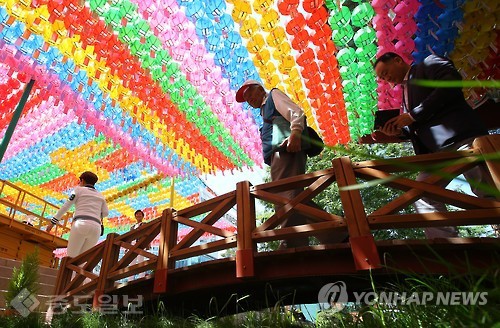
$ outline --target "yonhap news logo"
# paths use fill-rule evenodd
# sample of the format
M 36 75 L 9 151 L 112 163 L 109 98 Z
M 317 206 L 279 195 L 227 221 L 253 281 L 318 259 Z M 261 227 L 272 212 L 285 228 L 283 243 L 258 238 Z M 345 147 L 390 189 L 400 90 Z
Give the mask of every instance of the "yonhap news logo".
M 341 311 L 345 306 L 348 300 L 347 288 L 345 282 L 341 281 L 338 281 L 333 283 L 329 283 L 323 286 L 320 290 L 318 294 L 318 301 L 324 310 L 332 307 L 332 310 Z
M 486 305 L 488 301 L 488 292 L 451 291 L 439 292 L 428 292 L 384 291 L 377 292 L 373 291 L 353 291 L 351 302 L 355 304 L 364 304 L 369 305 L 382 304 L 391 306 L 406 305 L 421 305 L 450 306 L 463 305 L 465 306 Z M 323 309 L 327 309 L 331 308 L 334 311 L 341 311 L 349 300 L 347 287 L 344 281 L 338 281 L 333 283 L 328 283 L 321 288 L 318 294 L 318 302 Z

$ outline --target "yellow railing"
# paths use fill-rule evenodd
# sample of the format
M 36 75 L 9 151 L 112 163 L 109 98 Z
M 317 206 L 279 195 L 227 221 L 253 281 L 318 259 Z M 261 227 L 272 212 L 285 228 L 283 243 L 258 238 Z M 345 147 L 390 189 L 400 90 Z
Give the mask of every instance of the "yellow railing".
M 11 220 L 10 227 L 13 221 L 21 222 L 41 230 L 45 230 L 46 226 L 50 223 L 50 219 L 57 211 L 59 207 L 7 181 L 0 180 L 0 215 Z M 67 213 L 56 227 L 52 230 L 51 234 L 59 237 L 70 231 L 68 221 L 71 217 L 71 213 Z

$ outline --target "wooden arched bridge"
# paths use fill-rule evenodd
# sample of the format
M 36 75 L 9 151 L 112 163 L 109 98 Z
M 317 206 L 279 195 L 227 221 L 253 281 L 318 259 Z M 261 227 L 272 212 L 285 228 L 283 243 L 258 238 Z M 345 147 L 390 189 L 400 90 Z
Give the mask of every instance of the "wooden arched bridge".
M 478 139 L 473 150 L 416 156 L 387 160 L 375 160 L 353 163 L 347 156 L 333 160 L 331 168 L 286 179 L 254 186 L 245 181 L 237 183 L 236 190 L 182 210 L 165 209 L 161 217 L 123 235 L 109 234 L 104 242 L 74 258 L 64 258 L 61 263 L 54 294 L 61 300 L 71 301 L 75 297 L 88 299 L 98 309 L 102 304 L 103 295 L 117 295 L 132 298 L 138 295 L 151 302 L 163 301 L 169 309 L 184 309 L 188 311 L 206 308 L 216 300 L 220 309 L 229 300 L 247 309 L 274 305 L 278 300 L 284 303 L 314 303 L 323 284 L 343 280 L 350 290 L 370 290 L 370 278 L 377 283 L 391 282 L 396 275 L 406 272 L 422 274 L 451 274 L 473 269 L 500 268 L 500 238 L 454 238 L 426 240 L 375 240 L 372 231 L 383 229 L 500 224 L 500 201 L 483 199 L 435 186 L 440 181 L 459 174 L 477 165 L 487 165 L 497 189 L 500 189 L 500 137 L 496 135 Z M 348 241 L 342 243 L 269 251 L 262 250 L 263 243 L 333 232 L 344 231 L 348 233 Z M 400 192 L 400 196 L 367 214 L 358 183 L 370 181 L 377 183 L 382 178 L 386 186 Z M 337 195 L 342 203 L 343 215 L 335 215 L 311 206 L 310 200 L 333 185 L 338 185 Z M 453 211 L 423 214 L 402 214 L 404 210 L 424 195 L 453 206 Z M 256 221 L 255 200 L 282 207 L 261 224 Z M 235 206 L 237 210 L 237 231 L 217 228 L 214 224 Z M 292 213 L 302 213 L 312 223 L 280 229 L 280 224 Z M 417 182 L 407 177 L 407 172 L 440 167 L 427 181 Z M 215 256 L 213 260 L 188 266 L 179 266 L 180 261 L 201 256 L 223 253 L 225 257 Z M 277 196 L 279 192 L 303 187 L 303 192 L 292 200 Z M 158 236 L 160 240 L 158 252 L 149 250 L 148 245 Z M 181 238 L 178 233 L 182 225 L 192 227 L 191 231 Z M 203 237 L 207 235 L 214 236 L 207 242 Z

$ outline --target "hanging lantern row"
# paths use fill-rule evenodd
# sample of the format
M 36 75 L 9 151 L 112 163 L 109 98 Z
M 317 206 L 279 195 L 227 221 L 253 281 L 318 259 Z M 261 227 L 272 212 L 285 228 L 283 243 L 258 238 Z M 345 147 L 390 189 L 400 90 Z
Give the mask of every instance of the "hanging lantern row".
M 233 2 L 232 17 L 235 23 L 239 25 L 239 32 L 241 36 L 246 42 L 246 47 L 259 74 L 264 86 L 269 90 L 276 87 L 280 88 L 292 98 L 304 111 L 309 125 L 317 130 L 317 124 L 314 118 L 314 114 L 303 87 L 300 73 L 292 53 L 292 47 L 286 36 L 280 17 L 279 13 L 272 7 L 270 2 L 262 1 L 257 1 L 252 4 L 248 1 L 237 1 Z
M 179 106 L 181 110 L 187 112 L 188 118 L 195 121 L 202 132 L 204 132 L 203 127 L 212 126 L 217 130 L 217 125 L 212 122 L 197 122 L 201 119 L 212 120 L 212 114 L 221 110 L 211 111 L 193 86 L 186 80 L 182 74 L 176 75 L 176 71 L 180 74 L 179 65 L 172 63 L 168 65 L 175 77 L 172 85 L 172 78 L 160 71 L 161 65 L 153 66 L 156 59 L 156 52 L 152 57 L 151 52 L 161 49 L 161 41 L 154 34 L 148 22 L 142 19 L 137 12 L 137 6 L 128 1 L 118 1 L 97 11 L 112 26 L 119 32 L 120 39 L 129 46 L 132 52 L 142 60 L 144 66 L 152 71 L 154 80 L 170 83 L 162 90 L 171 93 L 171 100 Z M 169 47 L 170 53 L 176 61 L 182 62 L 184 58 L 188 58 L 190 43 L 184 41 L 183 47 L 173 43 L 172 35 L 173 31 L 179 31 L 180 37 L 185 36 L 192 39 L 196 35 L 188 32 L 185 26 L 185 16 L 178 12 L 177 16 L 171 15 L 169 23 L 176 21 L 176 25 L 169 29 L 165 27 L 164 32 L 169 31 L 170 36 L 165 34 L 161 35 L 167 38 L 163 45 Z M 230 130 L 236 121 L 244 125 L 251 123 L 242 121 L 243 116 L 231 111 L 232 117 L 225 112 L 218 117 Z M 206 94 L 214 90 L 209 88 L 213 83 L 203 82 L 207 87 Z M 220 78 L 215 72 L 212 81 L 220 82 Z M 214 134 L 207 130 L 205 134 L 209 138 L 214 137 Z M 243 135 L 243 140 L 255 140 L 248 135 Z M 193 70 L 195 62 L 193 60 L 187 70 Z M 179 88 L 183 90 L 183 94 L 175 95 Z M 225 130 L 221 130 L 223 138 L 231 138 L 224 135 Z M 140 41 L 141 37 L 147 41 L 143 45 Z M 157 14 L 156 19 L 167 19 Z M 220 108 L 223 102 L 219 102 L 215 105 Z M 230 87 L 226 86 L 223 94 L 228 91 Z M 168 54 L 163 59 L 172 59 Z M 187 35 L 182 35 L 182 31 L 186 31 Z M 232 146 L 234 150 L 238 151 L 237 147 Z M 239 155 L 245 156 L 240 150 Z M 146 51 L 151 48 L 153 51 Z M 201 111 L 200 115 L 196 111 Z M 155 77 L 155 68 L 157 72 Z M 212 94 L 221 94 L 216 92 Z
M 375 13 L 372 23 L 375 29 L 378 42 L 378 50 L 375 56 L 379 56 L 387 52 L 394 52 L 399 54 L 403 59 L 409 63 L 413 61 L 411 54 L 415 49 L 413 38 L 412 38 L 417 29 L 416 24 L 413 19 L 419 5 L 418 0 L 405 0 L 403 1 L 373 1 L 372 3 Z M 400 85 L 393 87 L 386 82 L 380 80 L 377 87 L 378 101 L 377 106 L 379 110 L 400 108 L 402 101 L 402 93 Z M 395 13 L 392 19 L 390 12 Z
M 45 79 L 45 75 L 44 73 L 39 71 L 40 72 L 34 72 L 38 75 L 34 78 L 38 81 L 37 84 L 40 83 L 43 85 L 45 85 L 48 83 L 44 83 Z M 71 91 L 65 90 L 59 94 L 63 100 L 64 99 L 66 95 L 71 93 Z M 78 105 L 83 105 L 83 102 L 75 95 L 72 96 L 74 97 L 68 97 L 71 98 L 79 100 L 77 101 Z M 52 84 L 56 83 L 58 85 L 59 80 L 56 78 L 50 81 L 51 85 Z M 80 113 L 84 115 L 84 118 L 87 113 L 89 113 L 84 110 L 80 111 L 82 112 Z M 97 119 L 93 119 L 96 120 L 102 125 L 102 120 L 98 117 Z M 69 104 L 70 108 L 72 104 L 71 99 L 67 100 L 68 102 L 69 100 Z M 58 91 L 62 91 L 56 86 L 54 90 Z M 62 70 L 56 70 L 59 71 L 64 71 L 64 69 L 60 69 Z M 21 61 L 20 63 L 21 67 L 23 65 Z M 106 129 L 103 131 L 107 131 L 110 129 Z M 81 108 L 82 107 L 78 107 L 77 109 Z M 112 129 L 109 131 L 113 131 Z
M 81 94 L 77 94 L 66 84 L 60 85 L 58 82 L 58 87 L 50 87 L 51 95 L 56 99 L 64 99 L 65 112 L 72 108 L 79 119 L 85 118 L 85 122 L 96 129 L 95 131 L 104 133 L 108 138 L 116 143 L 121 145 L 134 155 L 142 154 L 146 161 L 158 168 L 174 175 L 180 173 L 178 168 L 174 168 L 170 163 L 165 163 L 165 161 L 152 153 L 152 150 L 145 147 L 137 147 L 136 141 L 131 139 L 130 136 L 124 134 L 123 130 L 103 118 L 100 112 L 88 109 L 93 105 L 85 102 L 81 99 Z M 26 70 L 25 74 L 30 75 L 37 81 L 40 81 L 40 85 L 36 82 L 35 87 L 42 89 L 44 85 L 43 81 L 48 81 L 55 82 L 59 81 L 58 75 L 45 71 L 43 67 L 39 65 L 33 64 L 29 66 L 22 64 L 28 62 L 30 59 L 23 55 L 12 56 L 18 64 L 15 67 Z M 74 136 L 68 141 L 66 136 L 62 136 L 58 138 L 59 141 L 63 140 L 66 144 L 71 143 L 80 144 L 82 141 L 78 134 L 68 134 Z M 91 138 L 96 132 L 89 130 L 86 138 Z M 48 95 L 42 92 L 34 95 L 41 96 Z M 8 25 L 2 31 L 8 30 Z M 32 122 L 38 122 L 34 118 Z M 15 57 L 21 58 L 18 61 Z M 13 147 L 14 151 L 17 148 Z
M 373 127 L 373 113 L 377 110 L 376 78 L 371 63 L 376 54 L 376 36 L 375 31 L 369 24 L 374 16 L 374 11 L 370 4 L 366 2 L 357 3 L 352 13 L 344 1 L 340 6 L 336 3 L 329 4 L 331 10 L 329 19 L 329 23 L 332 30 L 332 38 L 338 50 L 337 57 L 342 79 L 343 95 L 346 105 L 347 116 L 349 121 L 350 134 L 354 140 L 372 132 Z M 356 47 L 356 51 L 350 46 L 353 42 Z
M 321 6 L 321 2 L 303 2 L 304 15 L 299 11 L 298 2 L 290 1 L 283 1 L 277 6 L 281 14 L 290 18 L 286 26 L 286 31 L 294 49 L 300 53 L 297 59 L 297 64 L 301 67 L 300 72 L 308 91 L 306 96 L 314 101 L 312 110 L 322 132 L 323 137 L 328 145 L 334 145 L 338 142 L 347 143 L 350 138 L 346 113 L 337 61 L 334 54 L 337 49 L 330 37 L 332 31 L 326 23 L 328 19 L 328 13 L 325 8 Z
M 189 106 L 191 107 L 187 107 L 190 111 L 187 113 L 189 118 L 189 114 L 190 115 L 194 114 L 193 117 L 197 118 L 196 113 L 196 106 Z M 207 127 L 210 127 L 210 124 L 204 124 L 203 127 L 202 132 L 205 132 L 203 133 L 207 134 L 211 131 L 210 130 L 206 130 Z M 168 88 L 169 87 L 174 89 L 172 92 L 176 93 L 177 92 L 175 89 L 178 88 L 179 86 L 174 83 L 172 86 L 172 84 L 168 84 Z M 183 95 L 178 95 L 174 94 L 176 97 L 178 101 L 184 101 Z M 182 90 L 183 89 L 186 87 L 187 87 L 186 81 L 184 79 L 184 85 L 180 86 Z M 176 65 L 170 65 L 169 67 L 169 71 L 171 69 L 176 69 Z M 144 29 L 146 25 L 144 24 L 141 25 Z M 138 24 L 131 24 L 131 26 L 135 26 Z M 213 132 L 212 134 L 211 132 L 210 136 L 214 136 Z M 194 137 L 193 140 L 197 139 L 199 138 Z M 195 109 L 195 111 L 194 112 L 191 110 Z M 166 55 L 167 57 L 169 56 L 167 55 Z M 113 22 L 112 20 L 111 23 Z M 127 26 L 129 25 L 128 23 Z M 154 78 L 154 73 L 153 76 Z M 167 72 L 168 73 L 168 69 Z
M 81 21 L 86 21 L 84 20 L 77 20 L 73 19 L 71 21 L 73 25 L 69 25 L 68 27 L 70 27 L 76 24 L 79 24 L 76 22 Z M 110 87 L 109 86 L 109 81 L 105 87 L 111 91 Z M 100 49 L 98 53 L 97 51 L 98 54 L 102 55 L 103 51 L 102 50 L 104 49 Z M 108 41 L 105 45 L 101 44 L 104 47 L 109 45 L 109 40 L 106 41 Z M 122 89 L 118 88 L 118 89 L 122 90 L 122 91 L 118 92 L 119 94 L 123 94 L 123 88 Z M 99 31 L 98 27 L 97 29 L 93 29 L 93 31 Z M 71 48 L 70 50 L 66 49 L 66 53 L 67 52 L 69 51 L 71 53 Z M 98 74 L 93 78 L 97 77 L 97 75 L 102 76 L 102 74 Z M 212 126 L 209 124 L 205 124 L 205 126 Z M 145 118 L 151 118 L 146 116 L 148 115 L 142 115 L 145 116 L 147 117 Z M 85 9 L 81 12 L 85 13 Z M 204 147 L 204 149 L 210 148 L 208 147 Z M 130 66 L 133 67 L 136 67 L 132 65 L 128 65 Z M 170 118 L 172 118 L 172 115 L 169 115 Z M 215 151 L 214 154 L 215 154 L 219 153 Z M 152 121 L 155 122 L 154 118 Z M 235 146 L 236 150 L 238 147 Z M 86 34 L 85 36 L 90 36 Z M 87 60 L 90 62 L 91 62 L 91 60 Z M 71 54 L 66 54 L 66 55 L 70 55 Z M 113 95 L 113 91 L 111 94 Z M 101 62 L 98 63 L 102 63 L 102 60 Z M 83 42 L 84 44 L 86 43 L 84 42 Z M 110 53 L 109 50 L 108 53 Z M 102 21 L 97 21 L 100 22 Z M 116 47 L 116 42 L 115 45 Z M 42 8 L 41 6 L 40 8 Z M 76 32 L 78 32 L 77 30 Z M 86 56 L 85 58 L 87 58 Z M 94 73 L 93 71 L 92 73 Z M 170 112 L 169 114 L 171 114 Z M 201 139 L 203 139 L 202 137 Z M 199 142 L 198 144 L 200 144 Z M 101 32 L 102 34 L 102 31 Z M 212 125 L 213 127 L 213 124 Z
M 191 82 L 205 98 L 205 102 L 210 103 L 212 110 L 217 114 L 225 115 L 228 119 L 221 116 L 221 121 L 228 123 L 232 120 L 246 126 L 252 122 L 242 122 L 242 119 L 247 120 L 240 104 L 235 103 L 233 90 L 238 88 L 243 81 L 239 70 L 248 66 L 248 53 L 242 44 L 240 35 L 234 30 L 231 16 L 225 13 L 225 2 L 216 3 L 192 2 L 178 4 L 174 1 L 166 4 L 161 1 L 136 1 L 142 16 L 148 19 L 160 38 L 167 46 L 174 60 L 182 62 L 181 68 Z M 261 121 L 260 114 L 254 113 L 253 118 L 257 123 Z M 154 10 L 154 8 L 162 8 L 167 5 L 167 10 Z M 179 6 L 185 4 L 185 15 Z M 259 77 L 253 68 L 253 78 Z
M 73 1 L 38 1 L 33 9 L 26 3 L 6 4 L 8 11 L 0 13 L 3 28 L 1 38 L 52 71 L 57 82 L 41 79 L 41 84 L 63 90 L 54 94 L 71 104 L 59 109 L 67 112 L 71 106 L 79 122 L 90 127 L 90 135 L 78 140 L 89 143 L 93 136 L 103 133 L 114 143 L 128 145 L 127 151 L 116 155 L 122 168 L 132 163 L 139 154 L 133 148 L 146 147 L 142 154 L 154 158 L 148 163 L 160 168 L 167 158 L 175 170 L 190 174 L 237 167 L 260 160 L 260 148 L 251 117 L 234 103 L 234 91 L 247 77 L 258 78 L 254 63 L 268 88 L 275 82 L 299 101 L 306 109 L 310 125 L 317 124 L 329 144 L 372 132 L 373 110 L 400 107 L 401 91 L 384 84 L 376 85 L 371 63 L 376 55 L 386 51 L 395 51 L 408 60 L 413 57 L 417 62 L 430 53 L 450 55 L 465 78 L 485 78 L 498 75 L 497 58 L 498 31 L 494 29 L 499 5 L 492 0 L 471 2 L 451 1 L 442 2 L 390 1 L 357 2 L 351 13 L 343 1 L 327 1 L 326 6 L 332 11 L 329 17 L 321 2 L 279 1 L 277 11 L 266 1 L 237 1 L 230 17 L 224 1 L 205 3 L 165 1 L 132 2 L 128 1 L 91 1 L 91 10 Z M 19 79 L 9 76 L 5 84 L 3 105 L 14 104 L 22 89 Z M 46 101 L 53 93 L 37 89 L 39 94 L 27 108 L 42 108 L 55 105 Z M 247 42 L 246 49 L 234 27 L 234 20 L 241 24 L 240 32 Z M 118 38 L 107 30 L 104 21 L 118 32 Z M 11 73 L 26 64 L 18 61 Z M 5 126 L 9 115 L 2 115 L 0 120 Z M 111 123 L 112 137 L 103 122 Z M 215 145 L 221 142 L 228 147 L 218 149 Z M 28 69 L 20 69 L 22 73 L 26 79 Z M 173 127 L 181 121 L 184 129 Z M 289 52 L 299 52 L 296 60 Z M 248 52 L 253 53 L 253 63 L 248 57 Z M 281 18 L 289 21 L 281 27 Z M 349 47 L 353 42 L 357 50 Z M 163 6 L 164 10 L 152 10 Z M 327 38 L 331 34 L 334 43 Z
M 47 194 L 45 189 L 42 193 L 41 188 L 48 189 L 50 192 L 51 187 L 62 182 L 61 180 L 68 180 L 63 185 L 74 187 L 79 182 L 75 174 L 66 174 L 65 176 L 58 178 L 51 177 L 49 173 L 53 171 L 53 164 L 45 164 L 35 170 L 24 173 L 39 181 L 33 181 L 26 177 L 21 175 L 18 179 L 38 185 L 38 187 L 29 188 L 27 185 L 24 189 L 37 194 Z M 165 196 L 166 192 L 164 190 L 149 195 L 150 202 L 143 200 L 134 205 L 135 208 L 149 208 L 156 201 L 158 206 L 165 205 Z M 82 153 L 94 150 L 96 153 L 109 147 L 104 142 L 102 145 L 96 144 L 89 144 L 81 146 L 79 149 L 74 149 L 78 153 Z M 106 188 L 105 184 L 108 182 L 115 184 L 120 183 L 120 179 L 117 179 L 116 172 L 113 172 L 113 177 L 104 175 L 98 171 L 101 178 L 106 180 L 98 183 L 98 189 Z M 130 166 L 126 168 L 129 179 L 143 177 L 146 172 L 135 164 L 135 169 Z M 60 149 L 51 155 L 55 163 L 61 158 L 74 159 L 63 152 L 66 150 Z M 187 201 L 180 197 L 175 202 L 180 206 L 189 206 L 193 204 L 190 200 L 195 196 L 187 196 Z M 65 192 L 66 195 L 59 197 L 51 197 L 54 203 L 59 204 L 64 199 L 66 199 L 70 189 L 64 187 L 64 191 L 60 190 L 59 192 Z M 192 188 L 187 189 L 180 184 L 176 191 L 185 193 L 193 192 Z M 120 190 L 115 187 L 107 189 L 107 193 L 113 192 L 113 189 Z M 100 155 L 91 156 L 92 157 L 100 157 Z M 101 141 L 106 141 L 102 137 Z M 151 186 L 147 187 L 150 191 Z M 43 117 L 39 118 L 43 121 Z M 66 175 L 69 179 L 65 179 Z M 110 205 L 111 208 L 115 205 Z M 13 182 L 18 182 L 14 180 Z
M 172 205 L 170 198 L 171 192 L 171 178 L 160 179 L 146 185 L 148 186 L 143 188 L 138 188 L 142 183 L 127 186 L 125 185 L 116 190 L 119 192 L 127 188 L 129 192 L 114 200 L 110 205 L 110 212 L 114 212 L 109 221 L 112 228 L 114 222 L 118 222 L 122 225 L 127 225 L 134 222 L 134 212 L 138 209 L 145 211 L 145 220 L 155 218 L 161 215 L 161 210 Z M 173 204 L 177 210 L 191 206 L 199 202 L 199 194 L 200 190 L 205 188 L 204 184 L 197 178 L 179 179 L 175 181 L 175 188 Z M 134 174 L 132 166 L 130 167 L 129 174 Z M 144 178 L 144 172 L 137 171 L 136 174 L 141 174 Z M 133 187 L 133 191 L 129 190 Z
M 451 51 L 450 56 L 454 63 L 465 80 L 487 80 L 492 79 L 496 80 L 500 79 L 500 68 L 498 60 L 500 41 L 500 28 L 498 24 L 498 18 L 500 15 L 500 5 L 498 1 L 486 0 L 480 1 L 468 1 L 461 7 L 460 14 L 453 10 L 451 14 L 447 14 L 440 18 L 446 21 L 452 20 L 452 25 L 458 29 L 458 36 L 455 41 L 455 48 Z M 474 105 L 480 102 L 486 90 L 481 90 L 470 88 L 466 88 L 464 92 L 470 103 Z

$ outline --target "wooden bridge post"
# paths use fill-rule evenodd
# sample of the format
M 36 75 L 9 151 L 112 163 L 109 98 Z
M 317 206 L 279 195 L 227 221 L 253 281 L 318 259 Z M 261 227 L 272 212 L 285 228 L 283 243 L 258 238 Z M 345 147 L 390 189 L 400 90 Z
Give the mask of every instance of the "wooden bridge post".
M 357 270 L 366 270 L 380 267 L 380 259 L 374 239 L 370 229 L 359 189 L 349 190 L 342 190 L 343 187 L 351 186 L 357 184 L 356 178 L 352 167 L 352 163 L 349 157 L 342 157 L 333 160 L 332 164 L 335 171 L 336 176 L 349 235 L 349 240 L 355 263 Z
M 162 213 L 160 233 L 159 251 L 157 259 L 157 268 L 155 272 L 153 292 L 156 293 L 165 293 L 167 290 L 167 276 L 169 268 L 174 268 L 174 262 L 169 259 L 169 251 L 176 245 L 177 241 L 178 222 L 173 220 L 175 212 L 174 208 L 167 208 Z
M 252 238 L 252 234 L 255 229 L 256 224 L 255 209 L 255 200 L 250 198 L 250 184 L 247 180 L 237 183 L 236 198 L 237 196 L 237 240 L 236 263 L 236 274 L 237 278 L 252 277 L 254 276 L 254 252 L 256 249 L 256 245 Z
M 68 259 L 68 257 L 64 257 L 61 262 L 59 269 L 57 273 L 56 284 L 54 294 L 55 297 L 58 298 L 63 295 L 60 295 L 71 279 L 73 271 L 69 269 L 66 267 Z
M 101 305 L 101 297 L 104 293 L 105 289 L 109 287 L 109 283 L 107 278 L 109 271 L 118 260 L 119 256 L 119 247 L 114 244 L 114 239 L 119 236 L 115 233 L 109 233 L 104 243 L 103 256 L 101 268 L 99 273 L 98 280 L 96 288 L 93 299 L 93 309 L 99 309 Z

